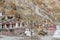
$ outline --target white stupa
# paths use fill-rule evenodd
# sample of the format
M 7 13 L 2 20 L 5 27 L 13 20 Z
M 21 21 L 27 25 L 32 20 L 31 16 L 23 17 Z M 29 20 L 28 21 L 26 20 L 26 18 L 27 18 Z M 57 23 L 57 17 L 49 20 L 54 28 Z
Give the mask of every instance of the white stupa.
M 56 31 L 54 33 L 53 37 L 55 38 L 59 38 L 60 40 L 60 25 L 56 25 Z
M 31 33 L 28 28 L 25 30 L 26 37 L 27 36 L 31 36 Z

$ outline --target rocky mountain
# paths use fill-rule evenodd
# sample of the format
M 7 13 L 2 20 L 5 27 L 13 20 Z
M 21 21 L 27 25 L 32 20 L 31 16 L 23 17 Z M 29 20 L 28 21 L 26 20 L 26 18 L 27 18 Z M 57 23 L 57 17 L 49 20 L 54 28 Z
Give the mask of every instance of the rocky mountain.
M 34 15 L 36 16 L 37 15 L 39 16 L 36 18 L 40 19 L 38 18 L 43 19 L 49 20 L 53 22 L 54 20 L 56 22 L 58 18 L 59 16 L 60 18 L 60 7 L 59 3 L 60 5 L 60 0 L 1 0 L 0 3 L 0 9 L 6 13 L 9 14 L 10 13 L 11 14 L 10 12 L 14 11 L 12 14 L 16 14 L 16 13 L 26 16 L 31 15 L 35 16 Z M 32 19 L 33 19 L 33 18 L 32 17 Z

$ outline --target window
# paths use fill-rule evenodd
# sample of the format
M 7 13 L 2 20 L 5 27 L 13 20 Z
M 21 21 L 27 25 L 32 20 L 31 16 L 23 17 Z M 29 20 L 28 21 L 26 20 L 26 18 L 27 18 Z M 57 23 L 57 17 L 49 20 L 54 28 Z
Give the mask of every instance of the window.
M 22 26 L 24 26 L 24 23 L 22 23 Z
M 7 28 L 11 27 L 10 26 L 10 24 L 6 24 Z
M 8 19 L 12 19 L 14 17 L 10 16 L 12 17 L 8 16 Z

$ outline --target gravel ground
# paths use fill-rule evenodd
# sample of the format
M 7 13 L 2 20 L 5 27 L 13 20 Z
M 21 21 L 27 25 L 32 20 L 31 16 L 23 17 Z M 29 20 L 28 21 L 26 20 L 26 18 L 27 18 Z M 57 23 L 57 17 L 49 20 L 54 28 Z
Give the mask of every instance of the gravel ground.
M 0 35 L 1 36 L 0 40 L 40 40 L 40 38 L 36 37 L 14 37 L 8 36 Z
M 53 40 L 52 37 L 53 36 L 48 36 L 36 37 L 25 37 L 27 36 L 23 37 L 14 37 L 8 36 L 0 35 L 0 40 Z
M 52 40 L 52 36 L 43 36 L 45 37 L 41 37 L 41 40 Z
M 51 34 L 49 32 L 49 36 L 39 36 L 41 37 L 34 36 L 30 37 L 22 35 L 24 34 L 20 35 L 19 34 L 19 38 L 18 36 L 14 37 L 13 33 L 7 32 L 8 33 L 4 33 L 4 35 L 0 35 L 0 40 L 52 40 L 52 31 Z M 6 35 L 7 35 L 7 36 L 3 36 Z M 11 36 L 8 35 L 13 35 Z
M 1 37 L 0 40 L 17 40 L 17 37 L 13 37 L 1 35 L 0 36 Z

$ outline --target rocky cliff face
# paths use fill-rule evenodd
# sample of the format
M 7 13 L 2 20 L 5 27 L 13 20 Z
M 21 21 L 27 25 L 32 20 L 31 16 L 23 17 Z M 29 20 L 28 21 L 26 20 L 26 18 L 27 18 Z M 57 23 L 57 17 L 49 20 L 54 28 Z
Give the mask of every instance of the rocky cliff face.
M 7 0 L 3 1 L 4 0 L 0 1 L 0 8 L 3 7 L 1 8 L 5 10 L 5 13 L 8 11 L 14 10 L 18 13 L 22 15 L 39 15 L 40 17 L 41 19 L 41 17 L 47 19 L 51 20 L 55 20 L 56 22 L 56 18 L 58 18 L 60 14 L 60 4 L 59 6 L 60 2 L 59 0 Z

